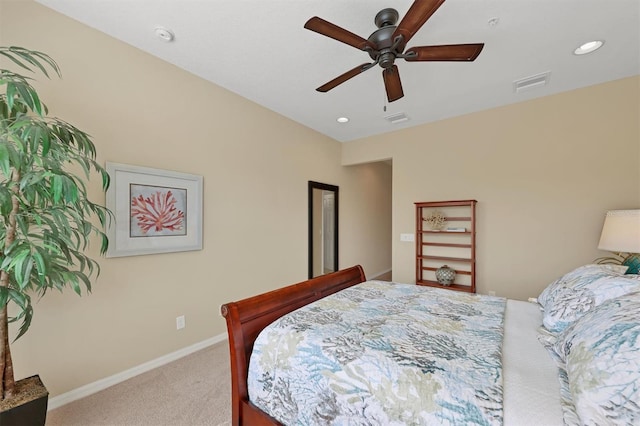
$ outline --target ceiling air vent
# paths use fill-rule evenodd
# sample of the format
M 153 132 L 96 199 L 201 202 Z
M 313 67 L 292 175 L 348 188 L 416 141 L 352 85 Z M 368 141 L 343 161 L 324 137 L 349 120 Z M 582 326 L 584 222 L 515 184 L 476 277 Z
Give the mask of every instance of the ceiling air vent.
M 549 80 L 551 72 L 549 71 L 544 73 L 543 73 L 517 80 L 513 82 L 514 90 L 517 93 L 523 92 L 529 90 L 531 90 L 543 86 L 547 84 Z
M 397 113 L 383 117 L 392 124 L 398 124 L 404 122 L 409 121 L 409 117 L 403 112 L 399 112 L 401 113 Z

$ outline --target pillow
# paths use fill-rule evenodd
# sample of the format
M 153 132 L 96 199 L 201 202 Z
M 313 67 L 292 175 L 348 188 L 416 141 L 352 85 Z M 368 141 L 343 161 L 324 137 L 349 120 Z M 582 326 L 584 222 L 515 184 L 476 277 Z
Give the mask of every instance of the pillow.
M 629 269 L 625 272 L 628 274 L 640 274 L 640 254 L 631 254 L 627 256 L 627 257 L 622 263 L 623 266 L 627 266 L 628 268 Z
M 640 290 L 640 275 L 623 275 L 627 268 L 618 265 L 586 265 L 575 270 L 557 280 L 545 289 L 538 300 L 543 309 L 543 327 L 553 334 L 561 332 L 569 325 L 590 310 L 609 299 Z
M 610 273 L 620 275 L 624 275 L 628 268 L 627 266 L 611 264 L 587 264 L 577 268 L 557 279 L 548 285 L 540 294 L 537 299 L 543 310 L 546 305 L 551 302 L 559 287 L 563 285 L 566 282 L 572 282 L 581 278 L 585 279 L 592 275 L 599 274 L 605 274 Z
M 561 369 L 566 374 L 565 379 L 568 386 L 570 403 L 565 397 L 565 416 L 578 415 L 581 424 L 596 425 L 623 425 L 640 424 L 640 354 L 640 291 L 606 301 L 580 318 L 559 335 L 553 349 L 557 355 Z M 568 409 L 571 402 L 575 411 Z

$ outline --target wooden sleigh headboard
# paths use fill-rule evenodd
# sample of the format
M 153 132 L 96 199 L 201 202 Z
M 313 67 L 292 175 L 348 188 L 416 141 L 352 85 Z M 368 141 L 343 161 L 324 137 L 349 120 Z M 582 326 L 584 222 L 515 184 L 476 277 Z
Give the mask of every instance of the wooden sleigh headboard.
M 226 319 L 230 351 L 232 383 L 232 425 L 236 426 L 245 425 L 279 425 L 280 423 L 250 403 L 248 397 L 247 381 L 249 362 L 254 343 L 258 335 L 265 327 L 284 315 L 314 301 L 344 289 L 365 281 L 365 275 L 361 266 L 357 265 L 352 267 L 238 301 L 222 305 L 221 312 Z

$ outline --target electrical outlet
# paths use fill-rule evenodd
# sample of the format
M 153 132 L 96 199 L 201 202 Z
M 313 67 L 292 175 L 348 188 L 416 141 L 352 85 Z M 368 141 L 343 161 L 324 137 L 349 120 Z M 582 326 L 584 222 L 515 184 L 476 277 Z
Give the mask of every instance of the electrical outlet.
M 184 329 L 186 325 L 185 322 L 185 316 L 183 315 L 176 317 L 176 328 L 177 330 Z

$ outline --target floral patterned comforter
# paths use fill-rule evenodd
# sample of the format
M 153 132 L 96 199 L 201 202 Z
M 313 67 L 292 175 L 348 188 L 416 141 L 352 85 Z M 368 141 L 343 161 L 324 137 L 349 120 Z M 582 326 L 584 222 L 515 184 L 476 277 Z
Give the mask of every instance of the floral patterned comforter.
M 279 319 L 263 330 L 256 340 L 250 362 L 248 382 L 250 401 L 285 425 L 501 425 L 503 417 L 501 352 L 506 299 L 405 284 L 369 281 L 344 290 L 310 304 Z

